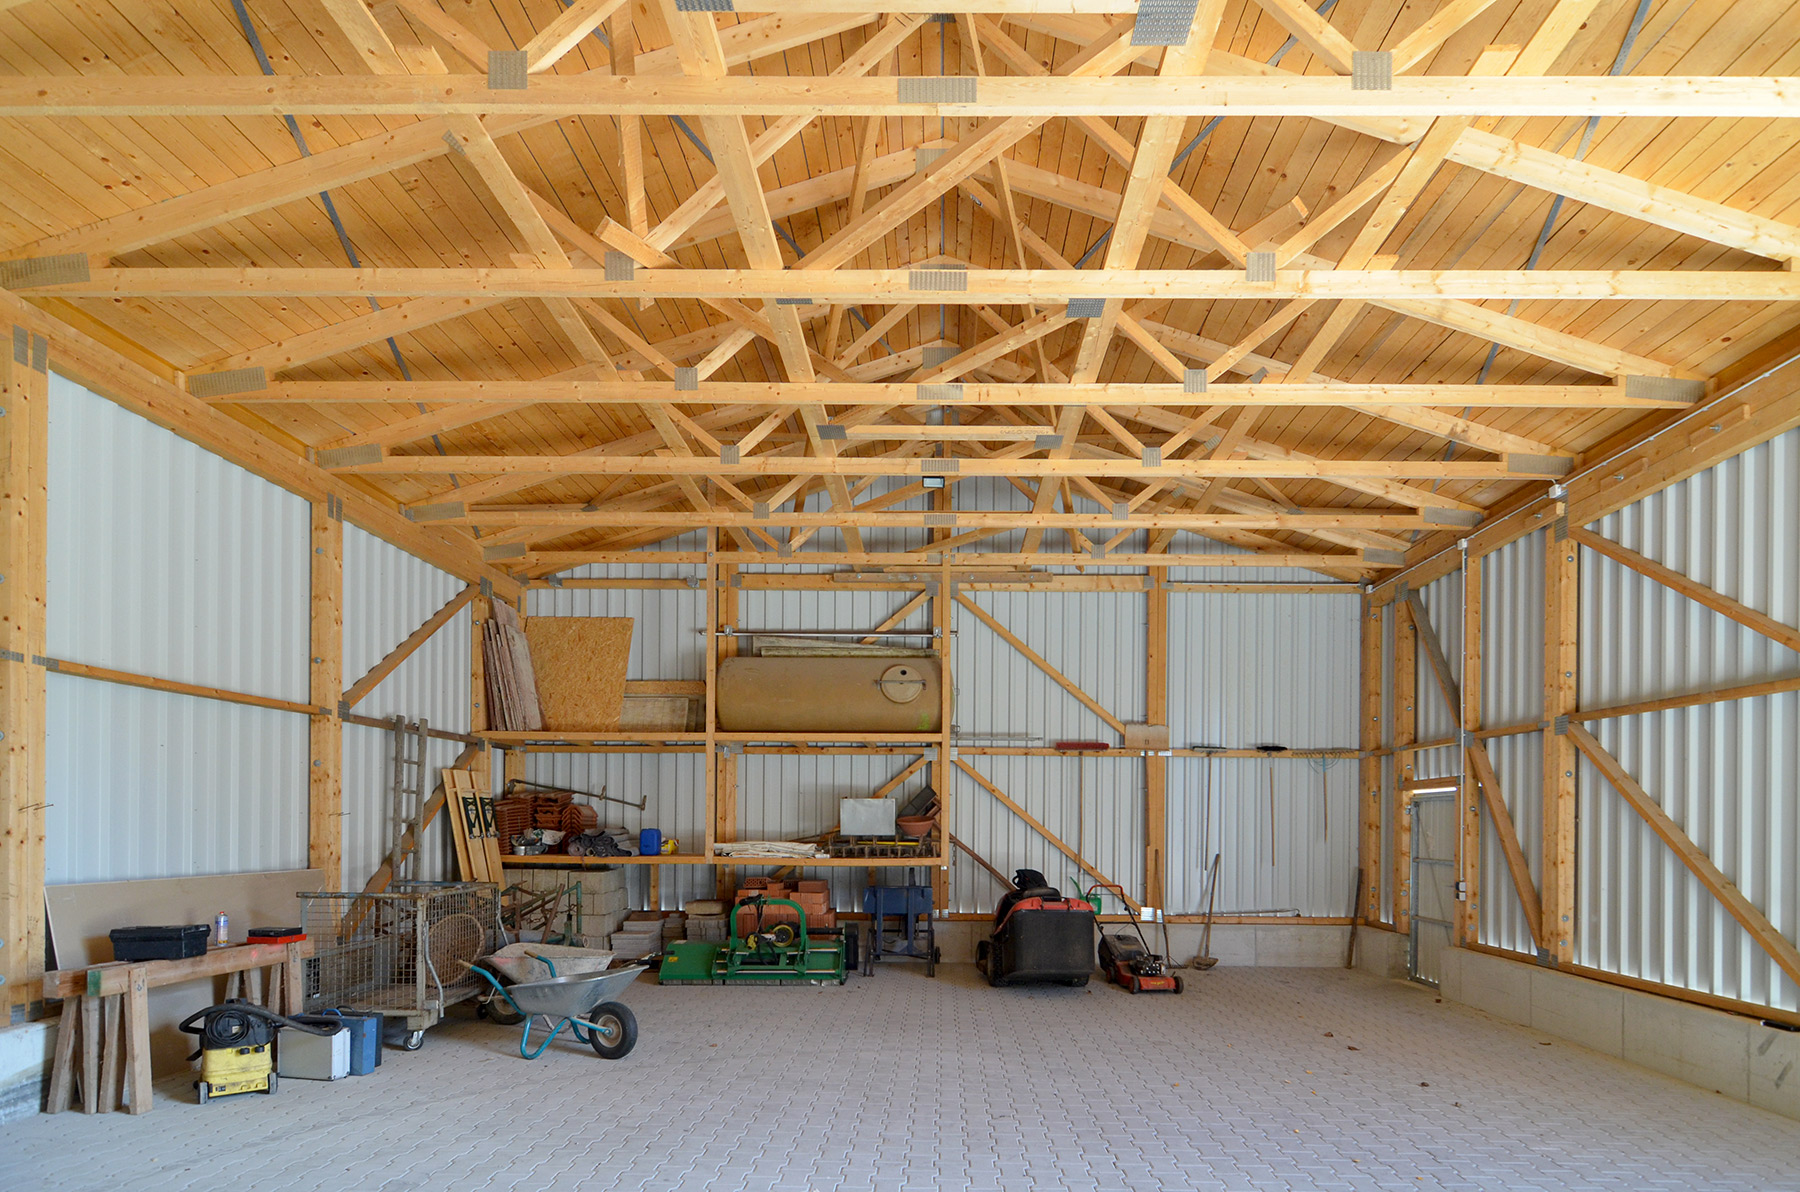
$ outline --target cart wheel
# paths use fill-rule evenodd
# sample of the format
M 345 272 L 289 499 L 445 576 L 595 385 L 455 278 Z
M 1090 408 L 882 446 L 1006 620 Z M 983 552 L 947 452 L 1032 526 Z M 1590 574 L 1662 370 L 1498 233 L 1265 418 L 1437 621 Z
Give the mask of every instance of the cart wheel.
M 1180 976 L 1175 976 L 1173 979 L 1175 993 L 1180 994 L 1184 992 L 1184 982 Z
M 198 1094 L 198 1102 L 203 1105 L 208 1103 L 210 1096 L 210 1092 L 209 1085 L 204 1081 L 198 1081 L 194 1083 Z
M 591 1018 L 591 1045 L 600 1057 L 608 1059 L 621 1059 L 633 1049 L 637 1040 L 637 1025 L 635 1017 L 630 1009 L 617 1002 L 605 1002 L 598 1005 Z
M 278 1076 L 276 1072 L 271 1072 L 268 1078 L 267 1086 L 264 1091 L 266 1095 L 272 1095 L 277 1092 L 278 1084 Z
M 424 1030 L 415 1030 L 406 1035 L 401 1045 L 405 1051 L 417 1051 L 422 1048 L 425 1034 Z

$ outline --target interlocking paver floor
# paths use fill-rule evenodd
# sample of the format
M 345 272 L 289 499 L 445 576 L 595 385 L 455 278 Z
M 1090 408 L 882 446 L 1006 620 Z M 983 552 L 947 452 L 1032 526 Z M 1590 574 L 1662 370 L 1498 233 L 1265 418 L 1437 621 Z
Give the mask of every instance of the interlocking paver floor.
M 1800 1189 L 1800 1123 L 1435 999 L 1429 990 L 1336 970 L 1223 968 L 1190 976 L 1182 997 L 1133 996 L 1096 982 L 1087 989 L 989 990 L 967 966 L 944 966 L 931 981 L 915 965 L 895 964 L 842 988 L 633 987 L 626 999 L 640 1017 L 641 1041 L 630 1058 L 612 1063 L 560 1040 L 535 1063 L 518 1058 L 517 1029 L 458 1019 L 433 1030 L 420 1053 L 389 1052 L 376 1075 L 330 1084 L 286 1081 L 274 1097 L 246 1096 L 199 1107 L 181 1073 L 160 1080 L 153 1114 L 40 1116 L 0 1128 L 0 1188 L 297 1192 L 528 1192 L 547 1188 L 831 1192 L 1245 1189 Z

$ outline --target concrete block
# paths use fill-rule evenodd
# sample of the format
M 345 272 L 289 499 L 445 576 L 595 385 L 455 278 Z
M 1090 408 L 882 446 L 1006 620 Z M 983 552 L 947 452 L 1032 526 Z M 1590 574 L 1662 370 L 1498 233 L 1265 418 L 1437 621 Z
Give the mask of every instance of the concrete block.
M 1364 927 L 1357 930 L 1355 968 L 1373 975 L 1390 979 L 1404 979 L 1407 975 L 1407 939 L 1397 933 Z
M 55 1023 L 41 1021 L 0 1028 L 0 1124 L 39 1113 L 42 1108 L 55 1033 Z
M 1757 1025 L 1750 1020 L 1652 995 L 1623 990 L 1623 1044 L 1620 1055 L 1623 1059 L 1739 1100 L 1749 1100 L 1750 1029 Z
M 1530 1025 L 1532 969 L 1520 963 L 1465 950 L 1461 957 L 1461 990 L 1464 1003 L 1495 1017 L 1523 1025 Z
M 1535 1029 L 1616 1056 L 1622 1055 L 1623 1001 L 1624 989 L 1547 968 L 1530 969 L 1530 1025 Z
M 1318 925 L 1291 925 L 1270 924 L 1255 926 L 1256 963 L 1260 966 L 1342 967 L 1347 945 L 1348 928 Z
M 1759 1107 L 1800 1121 L 1800 1033 L 1759 1024 L 1750 1028 L 1749 1093 L 1751 1102 Z

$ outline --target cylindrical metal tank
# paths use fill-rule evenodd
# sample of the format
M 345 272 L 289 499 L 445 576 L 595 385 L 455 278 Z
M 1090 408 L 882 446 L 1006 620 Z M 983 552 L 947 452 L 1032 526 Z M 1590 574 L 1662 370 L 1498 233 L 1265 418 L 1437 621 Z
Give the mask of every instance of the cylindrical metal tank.
M 937 732 L 941 725 L 941 670 L 938 658 L 928 657 L 736 657 L 719 663 L 717 703 L 720 729 L 732 732 Z

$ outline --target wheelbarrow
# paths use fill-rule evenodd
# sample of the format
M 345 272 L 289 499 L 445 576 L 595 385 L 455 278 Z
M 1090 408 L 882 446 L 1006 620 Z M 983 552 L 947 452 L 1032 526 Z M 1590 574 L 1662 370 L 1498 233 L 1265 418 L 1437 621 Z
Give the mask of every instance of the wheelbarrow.
M 508 985 L 504 985 L 483 967 L 475 966 L 469 970 L 481 976 L 524 1022 L 519 1048 L 522 1058 L 535 1060 L 566 1027 L 578 1041 L 589 1044 L 601 1058 L 621 1059 L 633 1049 L 637 1040 L 637 1024 L 632 1011 L 621 1003 L 607 999 L 620 995 L 646 968 L 642 965 L 599 973 L 582 973 Z M 540 1017 L 552 1026 L 549 1035 L 531 1050 L 530 1038 L 534 1022 Z

